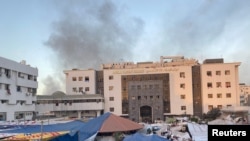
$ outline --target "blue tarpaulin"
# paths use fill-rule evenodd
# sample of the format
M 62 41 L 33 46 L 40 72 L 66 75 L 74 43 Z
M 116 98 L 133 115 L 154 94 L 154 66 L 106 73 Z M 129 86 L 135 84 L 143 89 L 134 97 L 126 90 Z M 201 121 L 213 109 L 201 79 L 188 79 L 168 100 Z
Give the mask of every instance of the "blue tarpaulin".
M 124 141 L 171 141 L 166 138 L 164 138 L 158 135 L 154 134 L 146 135 L 147 134 L 138 133 L 134 133 L 136 134 L 126 136 L 123 140 Z
M 42 125 L 42 128 L 41 125 L 34 125 L 24 126 L 20 126 L 20 128 L 16 129 L 8 130 L 4 130 L 0 131 L 0 133 L 36 133 L 41 132 L 41 128 L 43 132 L 55 132 L 64 131 L 75 132 L 79 130 L 85 123 L 85 122 L 79 120 L 75 120 L 73 121 L 64 123 L 60 123 L 47 125 Z
M 92 137 L 98 132 L 101 127 L 103 122 L 109 117 L 110 113 L 106 113 L 96 118 L 92 119 L 87 122 L 82 126 L 81 127 L 78 131 L 63 135 L 59 137 L 57 137 L 51 140 L 52 141 L 64 141 L 68 140 L 73 141 L 84 141 Z
M 108 112 L 96 118 L 90 120 L 83 125 L 78 131 L 69 133 L 70 134 L 63 135 L 59 137 L 53 139 L 50 141 L 61 141 L 70 140 L 68 139 L 71 135 L 72 139 L 71 137 L 70 141 L 81 141 L 94 140 L 96 135 L 102 131 L 108 127 L 116 127 L 117 128 L 112 128 L 112 130 L 105 130 L 108 131 L 112 131 L 112 132 L 125 130 L 127 131 L 136 130 L 142 128 L 140 124 L 134 124 L 134 122 L 128 120 L 118 116 L 116 116 Z M 123 122 L 124 124 L 119 124 L 116 122 Z M 74 136 L 78 135 L 78 139 L 72 137 L 76 137 Z M 107 127 L 105 128 L 104 129 L 104 124 Z M 126 127 L 129 126 L 129 129 L 124 127 Z M 102 132 L 105 133 L 109 133 L 107 132 Z M 125 123 L 127 125 L 124 125 Z M 109 129 L 111 128 L 107 128 Z M 129 130 L 130 129 L 132 130 Z

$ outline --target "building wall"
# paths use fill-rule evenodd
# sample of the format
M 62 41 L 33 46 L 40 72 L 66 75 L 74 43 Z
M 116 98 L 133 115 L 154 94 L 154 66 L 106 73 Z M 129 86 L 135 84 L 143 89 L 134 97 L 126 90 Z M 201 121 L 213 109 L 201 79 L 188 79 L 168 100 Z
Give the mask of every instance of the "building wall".
M 193 66 L 192 69 L 192 74 L 193 90 L 193 111 L 194 111 L 193 115 L 195 116 L 202 117 L 203 113 L 202 108 L 202 101 L 201 84 L 201 75 L 200 66 Z
M 79 117 L 77 118 L 86 117 L 95 117 L 103 112 L 104 106 L 104 101 L 102 96 L 98 95 L 91 94 L 81 95 L 68 95 L 61 93 L 55 92 L 54 94 L 50 95 L 39 95 L 37 98 L 36 110 L 37 110 L 39 116 L 46 115 L 54 115 L 58 117 L 66 116 L 71 117 Z
M 239 83 L 238 70 L 239 63 L 209 63 L 207 64 L 202 64 L 201 67 L 201 75 L 202 91 L 203 113 L 207 113 L 210 109 L 208 108 L 217 108 L 215 107 L 221 108 L 229 106 L 239 106 L 240 101 L 239 98 L 240 98 L 238 86 Z M 217 83 L 221 83 L 221 85 L 217 87 Z M 208 95 L 213 96 L 209 98 L 210 97 Z M 216 73 L 217 70 L 217 75 Z
M 241 97 L 240 101 L 241 101 L 240 105 L 243 106 L 250 106 L 250 98 L 249 100 L 250 94 L 250 86 L 243 83 L 239 85 L 240 93 L 240 97 Z
M 35 111 L 36 94 L 38 85 L 37 79 L 38 75 L 38 69 L 27 65 L 25 61 L 20 62 L 20 63 L 0 57 L 0 108 L 1 106 L 0 120 L 17 120 L 15 119 L 24 120 L 28 120 L 32 119 L 33 112 Z
M 66 94 L 69 95 L 86 94 L 96 94 L 96 71 L 94 70 L 82 70 L 74 69 L 72 70 L 68 70 L 64 71 L 66 78 Z
M 139 115 L 141 105 L 137 105 L 131 101 L 132 94 L 136 92 L 130 89 L 130 85 L 137 85 L 152 84 L 159 84 L 162 92 L 163 106 L 158 108 L 163 111 L 162 116 L 156 113 L 156 117 L 180 115 L 195 115 L 201 117 L 203 113 L 207 113 L 210 109 L 209 106 L 214 107 L 212 108 L 219 107 L 220 108 L 230 106 L 237 106 L 240 102 L 239 90 L 238 86 L 239 82 L 239 70 L 240 63 L 236 62 L 232 63 L 224 63 L 222 59 L 205 60 L 203 64 L 198 63 L 195 59 L 186 59 L 176 56 L 178 57 L 161 57 L 161 62 L 139 62 L 136 64 L 131 62 L 127 62 L 107 64 L 103 64 L 101 71 L 96 72 L 96 76 L 94 76 L 94 72 L 86 73 L 90 70 L 84 71 L 83 70 L 81 75 L 86 76 L 91 75 L 96 78 L 96 82 L 91 82 L 91 86 L 96 86 L 96 92 L 100 91 L 104 96 L 105 105 L 104 106 L 104 112 L 110 112 L 137 120 L 139 119 L 133 115 Z M 142 90 L 137 92 L 136 96 L 142 95 L 144 93 L 150 97 L 150 90 Z M 162 79 L 150 79 L 158 75 L 165 75 L 166 80 Z M 71 72 L 75 74 L 75 70 L 71 70 L 66 72 L 66 77 L 72 76 Z M 72 87 L 73 85 L 71 81 L 67 81 L 67 87 Z M 151 105 L 149 101 L 143 104 L 153 107 L 154 110 L 156 107 Z M 221 75 L 215 75 L 218 70 Z M 208 95 L 212 95 L 212 98 L 209 98 Z M 225 72 L 230 72 L 226 76 Z M 217 87 L 220 82 L 221 87 Z M 86 84 L 82 84 L 84 87 Z M 211 89 L 209 85 L 212 85 Z M 130 110 L 134 109 L 134 111 Z
M 186 114 L 193 114 L 193 109 L 192 82 L 192 67 L 190 66 L 178 66 L 176 67 L 169 67 L 147 68 L 143 68 L 123 69 L 119 70 L 115 69 L 110 69 L 104 70 L 104 86 L 105 108 L 105 112 L 111 111 L 109 110 L 113 108 L 114 108 L 114 113 L 120 115 L 125 115 L 129 114 L 127 113 L 122 112 L 122 100 L 124 99 L 128 99 L 128 94 L 126 94 L 127 85 L 123 87 L 122 88 L 123 84 L 121 83 L 123 80 L 122 76 L 134 75 L 135 76 L 142 75 L 146 75 L 167 74 L 169 75 L 169 79 L 168 81 L 170 97 L 169 96 L 168 102 L 170 102 L 170 109 L 167 109 L 172 112 L 166 112 L 162 114 L 170 115 L 175 114 L 173 115 Z M 184 73 L 184 77 L 180 77 L 180 73 Z M 114 100 L 110 101 L 110 97 L 114 97 Z M 109 89 L 110 86 L 114 88 L 111 90 Z M 112 76 L 112 80 L 108 79 Z M 167 108 L 165 107 L 161 107 L 162 109 Z M 186 108 L 182 109 L 182 107 L 183 106 Z M 180 103 L 177 106 L 176 103 Z M 184 84 L 183 88 L 179 88 L 183 86 Z M 184 98 L 180 97 L 184 96 Z M 165 85 L 163 88 L 166 87 Z M 125 95 L 124 93 L 125 90 Z

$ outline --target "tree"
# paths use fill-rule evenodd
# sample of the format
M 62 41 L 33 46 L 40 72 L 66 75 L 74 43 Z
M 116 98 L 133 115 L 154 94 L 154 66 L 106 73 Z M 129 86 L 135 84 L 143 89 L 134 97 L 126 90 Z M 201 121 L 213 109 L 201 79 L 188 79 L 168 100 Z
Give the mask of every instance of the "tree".
M 213 108 L 213 109 L 207 112 L 208 113 L 204 115 L 205 117 L 205 119 L 212 120 L 214 120 L 215 119 L 221 115 L 221 112 L 219 108 Z

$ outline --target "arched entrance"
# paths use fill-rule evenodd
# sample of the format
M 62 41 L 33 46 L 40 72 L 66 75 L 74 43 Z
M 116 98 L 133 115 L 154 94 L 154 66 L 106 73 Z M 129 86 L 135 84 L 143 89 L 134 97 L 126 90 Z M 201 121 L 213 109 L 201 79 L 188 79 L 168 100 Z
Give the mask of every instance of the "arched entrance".
M 144 106 L 140 107 L 140 115 L 142 122 L 147 122 L 152 123 L 152 108 L 149 106 Z

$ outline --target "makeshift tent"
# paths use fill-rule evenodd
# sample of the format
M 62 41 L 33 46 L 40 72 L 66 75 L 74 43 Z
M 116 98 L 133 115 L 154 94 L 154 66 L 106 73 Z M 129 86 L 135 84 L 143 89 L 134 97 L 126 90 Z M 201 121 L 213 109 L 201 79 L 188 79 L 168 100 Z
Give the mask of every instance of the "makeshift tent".
M 192 140 L 199 141 L 207 141 L 208 139 L 207 132 L 208 134 L 208 125 L 206 124 L 202 124 L 192 123 L 190 122 L 187 124 L 188 130 L 192 138 Z
M 134 133 L 136 134 L 125 136 L 126 137 L 122 140 L 125 141 L 171 141 L 169 140 L 168 139 L 155 134 L 148 134 L 150 135 L 139 133 Z
M 50 132 L 67 131 L 74 132 L 79 130 L 79 129 L 86 123 L 80 120 L 76 120 L 74 121 L 63 123 L 52 124 L 46 125 L 35 125 L 21 126 L 20 128 L 11 130 L 4 130 L 0 131 L 0 133 L 31 133 L 36 133 L 41 132 L 41 127 L 43 132 Z
M 79 141 L 83 141 L 88 139 L 90 138 L 94 138 L 93 136 L 98 134 L 99 133 L 107 133 L 122 132 L 135 131 L 143 128 L 143 126 L 137 123 L 119 116 L 117 116 L 111 113 L 108 112 L 96 118 L 90 120 L 83 125 L 79 131 L 74 133 L 70 133 L 70 134 L 72 137 L 76 134 L 78 134 L 79 140 Z M 58 138 L 56 138 L 51 141 L 59 141 Z M 63 135 L 61 138 L 61 141 L 63 141 Z M 71 140 L 73 141 L 73 139 Z
M 20 134 L 10 137 L 4 139 L 2 140 L 15 141 L 33 141 L 38 140 L 43 141 L 47 141 L 53 138 L 67 133 L 68 132 L 45 132 L 41 133 L 27 134 Z

